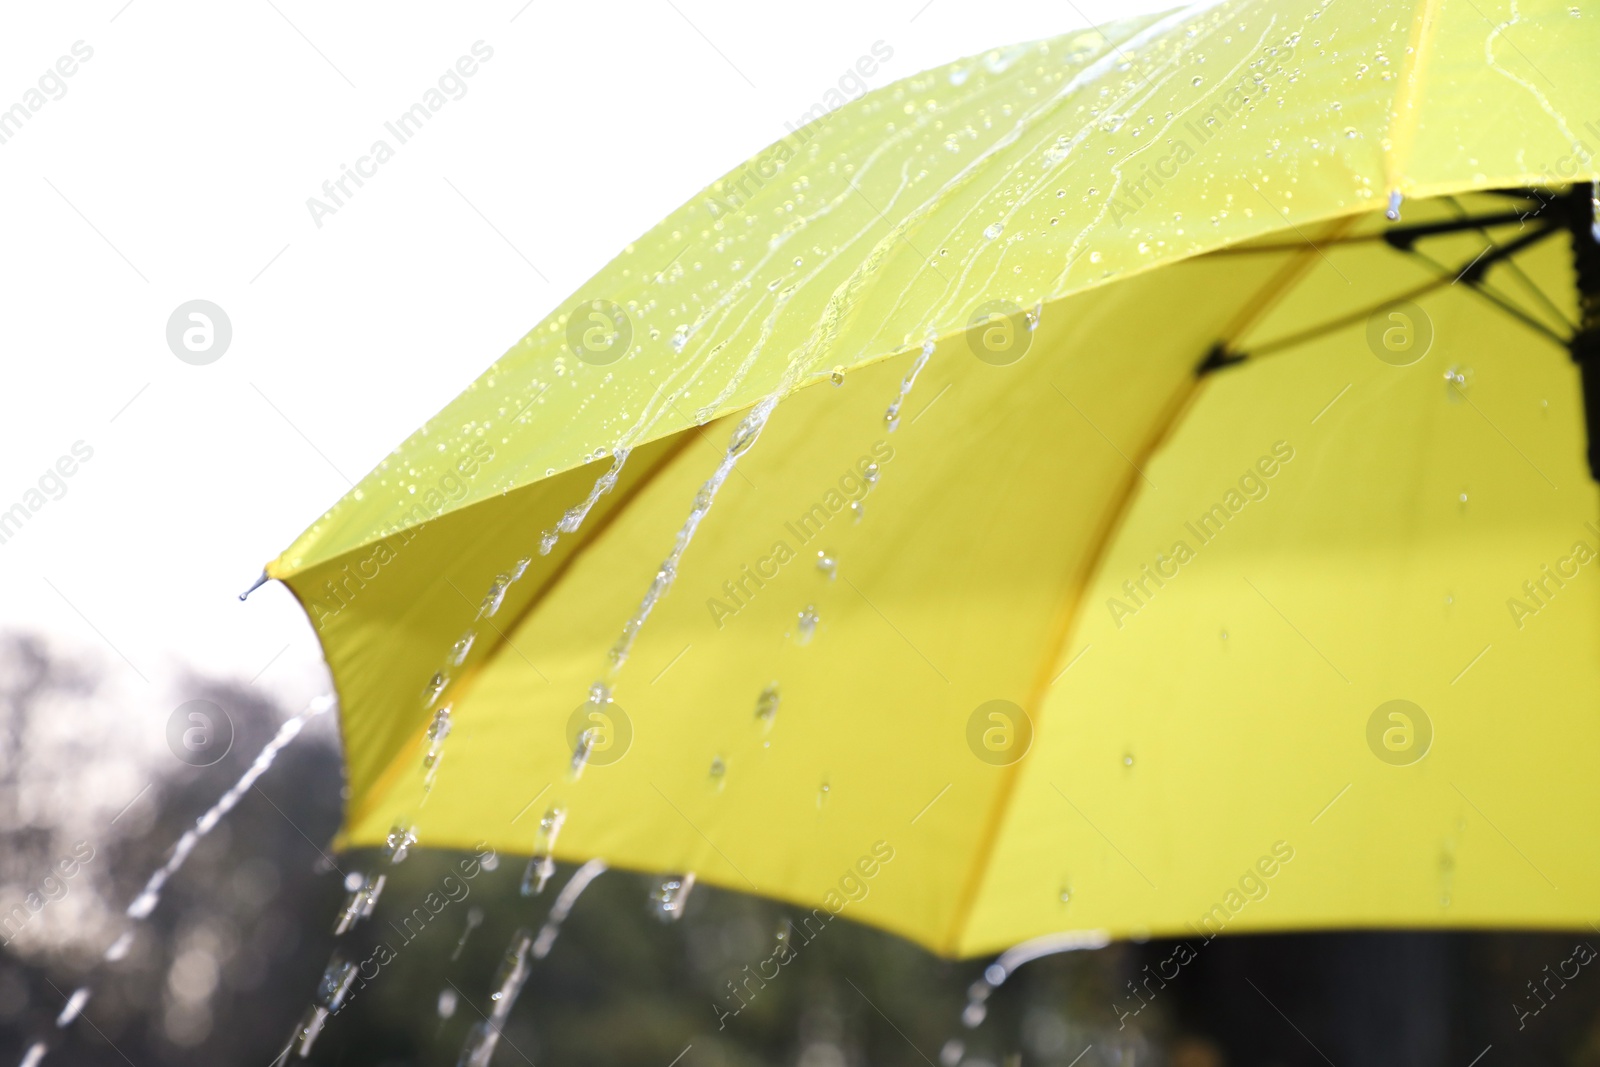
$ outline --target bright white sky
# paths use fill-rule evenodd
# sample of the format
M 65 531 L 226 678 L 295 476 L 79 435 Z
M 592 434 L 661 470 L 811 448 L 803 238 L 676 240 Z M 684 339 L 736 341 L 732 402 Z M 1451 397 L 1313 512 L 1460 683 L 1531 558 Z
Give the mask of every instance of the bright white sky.
M 286 0 L 217 5 L 194 0 L 99 0 L 75 5 L 7 5 L 0 15 L 0 112 L 22 101 L 62 56 L 93 49 L 18 131 L 0 126 L 0 199 L 9 206 L 0 254 L 0 512 L 17 503 L 80 440 L 94 453 L 0 550 L 0 626 L 39 630 L 100 654 L 159 723 L 185 670 L 253 678 L 290 701 L 321 688 L 321 658 L 309 625 L 284 589 L 269 585 L 243 605 L 235 598 L 261 568 L 386 453 L 631 240 L 718 175 L 779 137 L 880 40 L 894 51 L 870 87 L 997 45 L 1057 34 L 1172 3 L 812 0 L 804 5 L 755 5 L 726 0 L 420 5 L 322 5 Z M 318 229 L 305 204 L 479 40 L 494 50 L 453 100 Z M 178 305 L 198 297 L 220 304 L 233 324 L 231 347 L 209 366 L 181 363 L 166 346 L 166 321 Z

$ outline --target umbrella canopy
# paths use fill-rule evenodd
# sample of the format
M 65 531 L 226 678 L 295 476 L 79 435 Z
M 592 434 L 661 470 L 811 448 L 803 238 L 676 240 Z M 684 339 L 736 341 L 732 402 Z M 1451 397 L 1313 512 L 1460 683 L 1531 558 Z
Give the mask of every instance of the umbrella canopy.
M 1576 366 L 1573 242 L 1587 239 L 1587 196 L 1483 192 L 1591 181 L 1600 140 L 1600 9 L 1549 3 L 1395 3 L 1220 2 L 984 54 L 875 91 L 759 153 L 642 237 L 395 452 L 270 565 L 314 619 L 340 698 L 350 791 L 343 844 L 473 846 L 681 873 L 883 926 L 945 954 L 976 954 L 1055 930 L 1136 935 L 1347 926 L 1579 926 L 1600 907 L 1600 857 L 1573 844 L 1600 813 L 1600 665 L 1600 526 Z

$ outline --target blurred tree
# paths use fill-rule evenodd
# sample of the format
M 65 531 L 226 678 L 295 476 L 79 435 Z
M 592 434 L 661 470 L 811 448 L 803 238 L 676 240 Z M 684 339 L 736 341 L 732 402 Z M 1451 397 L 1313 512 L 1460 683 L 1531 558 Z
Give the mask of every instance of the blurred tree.
M 398 866 L 376 853 L 324 854 L 341 818 L 342 770 L 331 716 L 314 722 L 193 854 L 121 960 L 105 964 L 100 954 L 129 925 L 121 913 L 184 830 L 238 778 L 283 720 L 282 710 L 250 686 L 200 678 L 184 683 L 181 700 L 209 699 L 228 712 L 236 734 L 227 756 L 211 767 L 191 768 L 126 712 L 128 701 L 90 659 L 62 652 L 33 637 L 0 638 L 0 915 L 36 889 L 81 840 L 95 851 L 0 952 L 0 1062 L 15 1062 L 36 1038 L 52 1043 L 46 1066 L 269 1064 L 284 1051 L 332 956 L 357 966 L 351 992 L 317 1039 L 309 1062 L 343 1067 L 454 1064 L 471 1028 L 486 1015 L 505 948 L 519 928 L 537 933 L 573 870 L 563 866 L 540 896 L 520 895 L 524 858 L 416 849 Z M 1023 967 L 986 1000 L 986 1017 L 968 1030 L 960 1020 L 985 961 L 949 962 L 843 917 L 821 926 L 798 909 L 702 885 L 691 891 L 679 922 L 662 922 L 657 877 L 609 870 L 582 895 L 548 957 L 536 960 L 492 1062 L 699 1067 L 926 1065 L 981 1067 L 1203 1067 L 1375 1063 L 1464 1067 L 1492 1044 L 1479 1067 L 1505 1063 L 1600 1066 L 1600 965 L 1570 963 L 1582 934 L 1310 934 L 1217 939 L 1163 984 L 1178 942 L 1154 941 L 1041 959 Z M 355 879 L 383 874 L 387 881 L 372 916 L 338 937 L 333 930 Z M 77 985 L 93 987 L 83 1020 L 58 1032 L 55 1015 Z

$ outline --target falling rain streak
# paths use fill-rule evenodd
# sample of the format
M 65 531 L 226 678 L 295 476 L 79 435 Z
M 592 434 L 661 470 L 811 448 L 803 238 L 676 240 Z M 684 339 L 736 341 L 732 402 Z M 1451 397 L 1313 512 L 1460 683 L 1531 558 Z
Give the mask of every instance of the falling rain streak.
M 202 839 L 214 829 L 272 764 L 279 752 L 297 736 L 309 720 L 335 705 L 332 696 L 324 695 L 313 699 L 304 710 L 284 722 L 277 733 L 261 751 L 238 781 L 179 838 L 166 862 L 153 873 L 125 911 L 125 916 L 136 923 L 146 920 L 159 904 L 162 890 L 166 883 L 184 864 Z M 58 1029 L 65 1029 L 80 1017 L 92 993 L 91 987 L 78 987 L 71 995 L 54 1022 Z M 126 957 L 134 938 L 133 930 L 124 930 L 101 955 L 104 962 L 116 962 Z M 37 1067 L 49 1049 L 45 1042 L 37 1041 L 28 1047 L 20 1063 L 22 1067 Z
M 559 894 L 533 945 L 532 954 L 535 959 L 543 959 L 548 955 L 556 940 L 564 923 L 584 890 L 607 869 L 606 864 L 598 859 L 591 859 L 577 869 Z
M 491 1009 L 488 1017 L 475 1025 L 467 1038 L 456 1067 L 489 1067 L 502 1030 L 531 970 L 529 959 L 533 938 L 529 931 L 524 928 L 516 931 L 503 959 L 495 980 L 495 990 L 491 995 Z
M 555 864 L 552 854 L 566 818 L 565 810 L 559 807 L 551 807 L 541 819 L 536 834 L 535 845 L 520 886 L 521 895 L 525 897 L 541 894 L 555 871 Z
M 125 914 L 132 920 L 146 919 L 158 904 L 162 888 L 166 882 L 184 863 L 202 838 L 212 830 L 271 765 L 279 752 L 297 736 L 309 719 L 333 706 L 333 697 L 324 695 L 312 700 L 305 710 L 285 722 L 276 735 L 262 750 L 237 783 L 197 820 L 196 824 L 181 836 L 167 862 L 152 875 L 142 890 L 128 906 Z

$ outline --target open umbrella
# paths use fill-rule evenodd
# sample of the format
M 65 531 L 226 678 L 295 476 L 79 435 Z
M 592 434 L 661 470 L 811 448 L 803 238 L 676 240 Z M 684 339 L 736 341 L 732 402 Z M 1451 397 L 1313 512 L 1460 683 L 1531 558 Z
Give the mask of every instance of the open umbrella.
M 1581 843 L 1599 812 L 1600 536 L 1583 401 L 1598 323 L 1591 148 L 1600 147 L 1600 9 L 1544 2 L 1372 3 L 1234 0 L 990 52 L 888 86 L 779 141 L 670 215 L 537 326 L 269 565 L 313 618 L 339 693 L 350 790 L 343 845 L 474 845 L 532 854 L 527 889 L 541 889 L 554 857 L 671 873 L 659 901 L 670 915 L 695 878 L 883 926 L 945 954 L 973 954 L 1063 930 L 1086 937 L 1348 926 L 1577 926 L 1600 909 L 1600 857 Z

